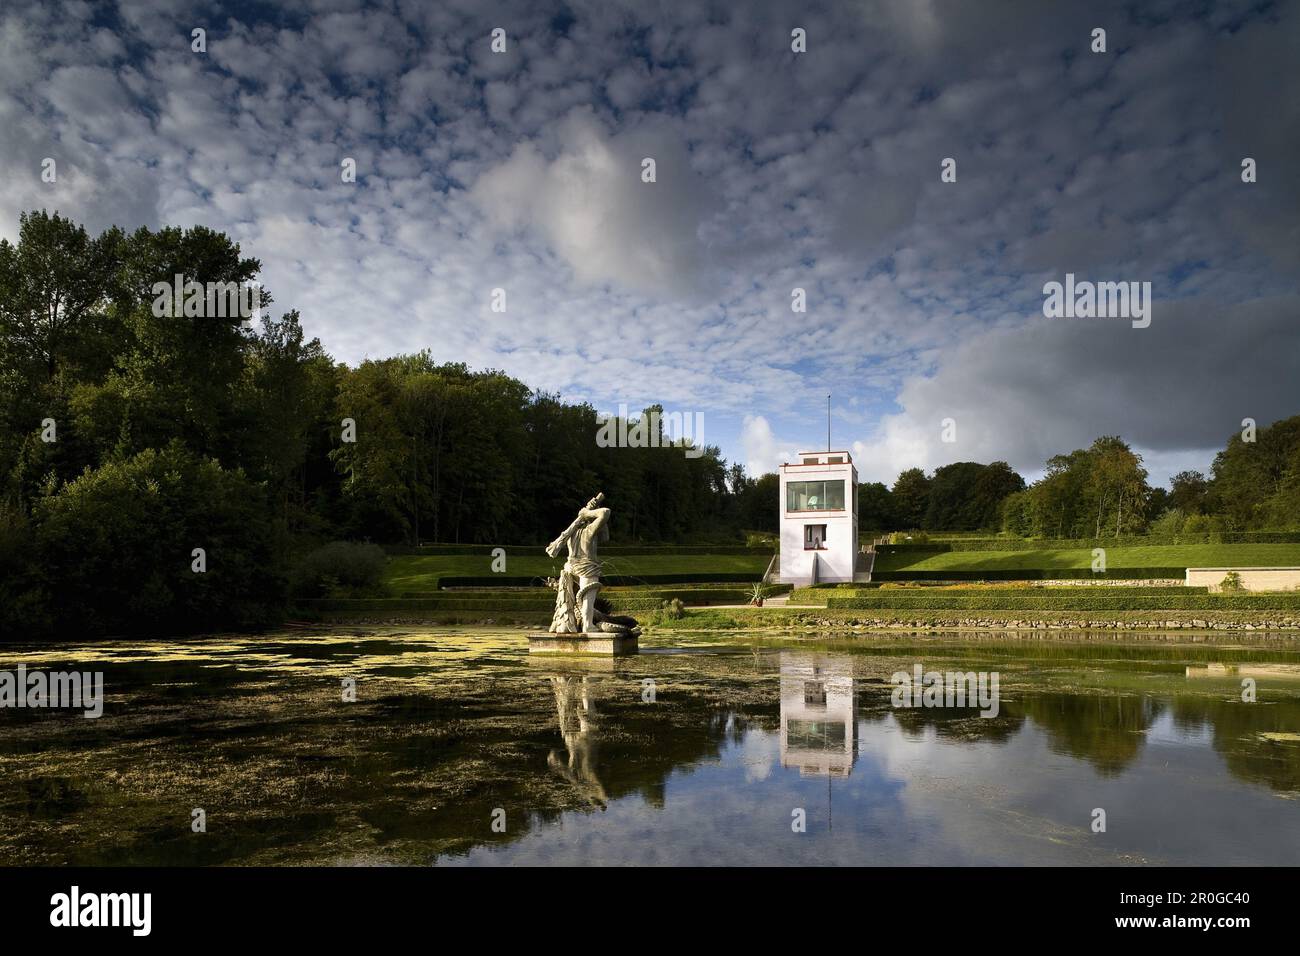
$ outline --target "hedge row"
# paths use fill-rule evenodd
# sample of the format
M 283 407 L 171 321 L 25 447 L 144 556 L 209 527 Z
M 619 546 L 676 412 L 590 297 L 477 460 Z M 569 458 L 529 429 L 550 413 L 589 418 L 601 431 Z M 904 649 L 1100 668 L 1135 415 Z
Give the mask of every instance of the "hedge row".
M 772 553 L 771 546 L 732 545 L 685 545 L 681 546 L 663 545 L 647 546 L 629 545 L 601 546 L 600 554 L 614 556 L 691 554 L 746 555 Z M 498 548 L 503 548 L 509 554 L 544 554 L 545 544 L 494 545 L 490 544 L 423 544 L 417 547 L 408 545 L 387 546 L 385 550 L 389 555 L 464 556 L 480 555 L 489 556 Z
M 673 597 L 682 591 L 698 591 L 702 592 L 748 590 L 739 588 L 736 583 L 692 582 L 684 587 L 661 587 L 649 585 L 631 585 L 605 586 L 602 591 L 603 595 L 620 594 Z M 404 592 L 400 596 L 423 597 L 439 596 L 450 591 L 467 594 L 512 596 L 521 593 L 544 593 L 553 595 L 553 590 L 542 585 L 532 587 L 498 588 L 479 587 L 465 588 L 445 588 Z M 792 589 L 793 584 L 765 584 L 766 591 L 770 594 L 783 593 Z
M 1027 583 L 1018 587 L 991 586 L 974 588 L 919 584 L 905 587 L 883 587 L 869 584 L 800 587 L 791 592 L 790 599 L 795 603 L 820 603 L 830 598 L 883 597 L 887 595 L 950 596 L 976 595 L 983 596 L 1016 596 L 1033 597 L 1059 595 L 1095 594 L 1099 596 L 1158 596 L 1166 594 L 1208 594 L 1208 587 L 1164 586 L 1110 586 L 1106 585 L 1086 586 L 1036 586 Z
M 366 609 L 337 606 L 316 607 L 312 606 L 299 606 L 292 611 L 298 619 L 310 621 L 347 622 L 408 621 L 421 624 L 463 625 L 479 624 L 488 621 L 500 624 L 532 625 L 541 628 L 547 625 L 551 618 L 551 611 L 454 611 L 408 608 L 397 606 Z
M 601 575 L 602 583 L 612 586 L 626 586 L 713 583 L 758 583 L 762 572 L 695 572 L 676 574 L 617 575 Z M 494 587 L 523 587 L 544 585 L 544 577 L 536 576 L 481 575 L 477 576 L 440 576 L 439 588 Z
M 677 599 L 687 604 L 723 604 L 746 603 L 750 600 L 750 590 L 734 587 L 709 587 L 703 588 L 659 589 L 603 589 L 600 595 L 616 605 L 631 601 L 654 601 L 656 607 L 665 600 Z M 555 592 L 548 588 L 532 588 L 511 590 L 482 590 L 404 591 L 398 595 L 398 599 L 417 600 L 449 600 L 471 602 L 479 605 L 506 604 L 513 602 L 530 602 L 539 606 L 554 606 Z
M 1286 594 L 1249 596 L 1179 595 L 1151 596 L 1056 595 L 1039 597 L 1014 596 L 898 595 L 881 594 L 861 597 L 832 597 L 827 600 L 827 608 L 855 609 L 936 610 L 1046 610 L 1069 611 L 1204 610 L 1300 610 L 1300 594 Z
M 321 598 L 317 599 L 301 599 L 294 603 L 302 610 L 349 611 L 476 611 L 482 613 L 502 611 L 528 611 L 548 614 L 551 606 L 528 600 L 500 601 L 491 603 L 444 598 Z
M 878 581 L 983 581 L 1105 579 L 1143 580 L 1160 579 L 1184 579 L 1186 567 L 1112 568 L 1104 572 L 1094 572 L 1089 568 L 1066 568 L 927 570 L 872 571 L 872 578 Z
M 877 549 L 881 552 L 927 552 L 931 553 L 1044 550 L 1090 550 L 1094 548 L 1115 548 L 1218 544 L 1279 544 L 1300 543 L 1300 531 L 1282 532 L 1216 532 L 1189 534 L 1128 536 L 1085 539 L 1045 539 L 983 538 L 940 540 L 883 545 Z
M 846 609 L 810 608 L 805 610 L 744 608 L 723 612 L 703 610 L 690 612 L 682 619 L 656 622 L 655 630 L 726 630 L 757 627 L 810 628 L 822 635 L 833 634 L 835 626 L 946 629 L 958 631 L 976 627 L 993 627 L 1001 629 L 1105 630 L 1139 637 L 1142 632 L 1158 632 L 1172 627 L 1242 629 L 1249 630 L 1300 629 L 1300 613 L 1283 611 L 1114 611 L 1098 613 L 1049 610 L 1029 613 L 1021 611 L 962 611 L 887 609 L 865 611 Z
M 485 617 L 493 617 L 504 614 L 526 614 L 529 618 L 550 617 L 554 604 L 523 600 L 489 602 L 448 598 L 411 599 L 394 598 L 342 599 L 319 599 L 305 599 L 297 602 L 298 609 L 306 611 L 395 612 L 458 612 Z M 610 602 L 614 613 L 646 612 L 658 609 L 664 604 L 660 599 L 634 598 Z
M 1017 596 L 1030 597 L 1064 595 L 1094 595 L 1102 597 L 1204 595 L 1209 593 L 1207 587 L 1189 587 L 1180 585 L 1142 586 L 1041 586 L 1027 585 L 1020 587 L 995 586 L 972 588 L 938 586 L 890 587 L 863 590 L 845 589 L 829 593 L 821 592 L 819 597 L 881 597 L 901 595 L 932 596 Z

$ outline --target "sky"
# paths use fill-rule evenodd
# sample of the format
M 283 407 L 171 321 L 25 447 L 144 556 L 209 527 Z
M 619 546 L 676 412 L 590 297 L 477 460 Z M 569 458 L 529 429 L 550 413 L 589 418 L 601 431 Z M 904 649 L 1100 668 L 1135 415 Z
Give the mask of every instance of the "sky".
M 15 240 L 22 210 L 55 209 L 92 229 L 206 225 L 226 232 L 259 260 L 277 311 L 299 309 L 306 331 L 346 363 L 429 349 L 434 359 L 500 369 L 535 387 L 607 411 L 651 405 L 704 418 L 704 439 L 756 475 L 825 442 L 828 393 L 833 446 L 851 449 L 861 479 L 891 482 L 903 468 L 1003 459 L 1032 479 L 1048 457 L 1118 433 L 1142 453 L 1154 484 L 1187 467 L 1202 470 L 1247 417 L 1262 425 L 1300 412 L 1300 2 L 876 2 L 462 2 L 97 3 L 6 0 L 0 14 L 0 236 Z M 1150 326 L 1121 318 L 1045 317 L 1044 283 L 1076 281 L 1151 283 Z M 56 181 L 42 181 L 44 159 L 55 159 Z M 1243 182 L 1243 159 L 1254 159 L 1255 182 Z M 492 311 L 495 289 L 505 290 L 505 312 Z M 344 160 L 355 160 L 355 182 L 343 181 Z M 493 30 L 504 30 L 505 52 L 493 51 Z

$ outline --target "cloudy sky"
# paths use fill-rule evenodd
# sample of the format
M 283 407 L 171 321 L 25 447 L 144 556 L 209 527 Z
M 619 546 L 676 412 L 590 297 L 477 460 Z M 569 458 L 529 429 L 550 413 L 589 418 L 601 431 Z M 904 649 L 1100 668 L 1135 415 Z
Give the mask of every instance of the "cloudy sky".
M 1143 453 L 1155 480 L 1208 461 L 1246 416 L 1265 424 L 1300 409 L 1300 2 L 1055 3 L 1039 0 L 854 2 L 459 2 L 98 3 L 4 0 L 0 19 L 0 235 L 14 239 L 22 209 L 53 208 L 94 228 L 205 224 L 228 232 L 259 259 L 279 309 L 297 308 L 334 357 L 348 362 L 429 348 L 435 358 L 503 369 L 534 386 L 613 411 L 621 403 L 705 414 L 705 439 L 756 472 L 825 440 L 825 395 L 833 394 L 833 444 L 852 448 L 863 478 L 890 481 L 904 467 L 1004 458 L 1032 477 L 1047 456 L 1120 433 Z M 1148 329 L 1122 319 L 1044 318 L 1043 284 L 1071 272 L 1080 280 L 1151 282 L 1154 300 Z M 57 182 L 41 181 L 44 158 L 56 159 Z M 943 159 L 956 159 L 956 182 L 941 182 Z M 1245 157 L 1256 160 L 1257 182 L 1241 182 Z M 806 290 L 807 312 L 792 312 L 793 289 Z M 656 160 L 656 182 L 641 181 L 645 157 Z M 506 290 L 506 312 L 491 311 L 495 288 Z M 1106 30 L 1106 53 L 1091 52 L 1097 27 Z M 192 51 L 194 29 L 206 30 L 206 53 Z M 791 51 L 794 29 L 806 31 L 806 52 Z M 342 179 L 343 159 L 356 160 L 356 183 Z M 505 30 L 506 52 L 492 52 L 495 28 Z M 943 442 L 943 419 L 953 419 L 956 441 Z

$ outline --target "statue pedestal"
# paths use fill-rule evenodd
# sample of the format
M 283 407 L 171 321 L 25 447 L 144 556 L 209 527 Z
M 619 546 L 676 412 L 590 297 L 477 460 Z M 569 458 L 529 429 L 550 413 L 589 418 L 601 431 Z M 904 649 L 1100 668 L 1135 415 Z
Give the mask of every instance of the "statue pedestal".
M 637 654 L 639 650 L 637 636 L 599 632 L 579 633 L 530 633 L 528 637 L 530 654 L 577 655 L 591 655 L 612 656 Z

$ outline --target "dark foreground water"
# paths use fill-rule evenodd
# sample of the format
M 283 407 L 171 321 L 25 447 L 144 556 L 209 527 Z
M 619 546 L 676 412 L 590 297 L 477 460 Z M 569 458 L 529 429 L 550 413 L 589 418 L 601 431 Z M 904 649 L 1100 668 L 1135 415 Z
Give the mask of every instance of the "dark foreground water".
M 565 663 L 529 657 L 519 631 L 391 629 L 365 631 L 30 648 L 0 647 L 0 669 L 103 670 L 108 700 L 97 721 L 66 712 L 0 709 L 0 859 L 6 864 L 1297 864 L 1300 855 L 1300 640 L 1260 637 L 1223 647 L 1170 634 L 1133 639 L 950 635 L 925 637 L 873 636 L 814 641 L 743 635 L 680 637 L 648 642 L 638 658 Z M 998 673 L 998 716 L 958 707 L 895 708 L 891 674 L 923 670 Z M 195 808 L 205 811 L 207 832 L 192 832 Z M 356 702 L 342 700 L 347 679 L 356 680 Z M 1254 682 L 1256 702 L 1242 702 L 1243 682 Z

